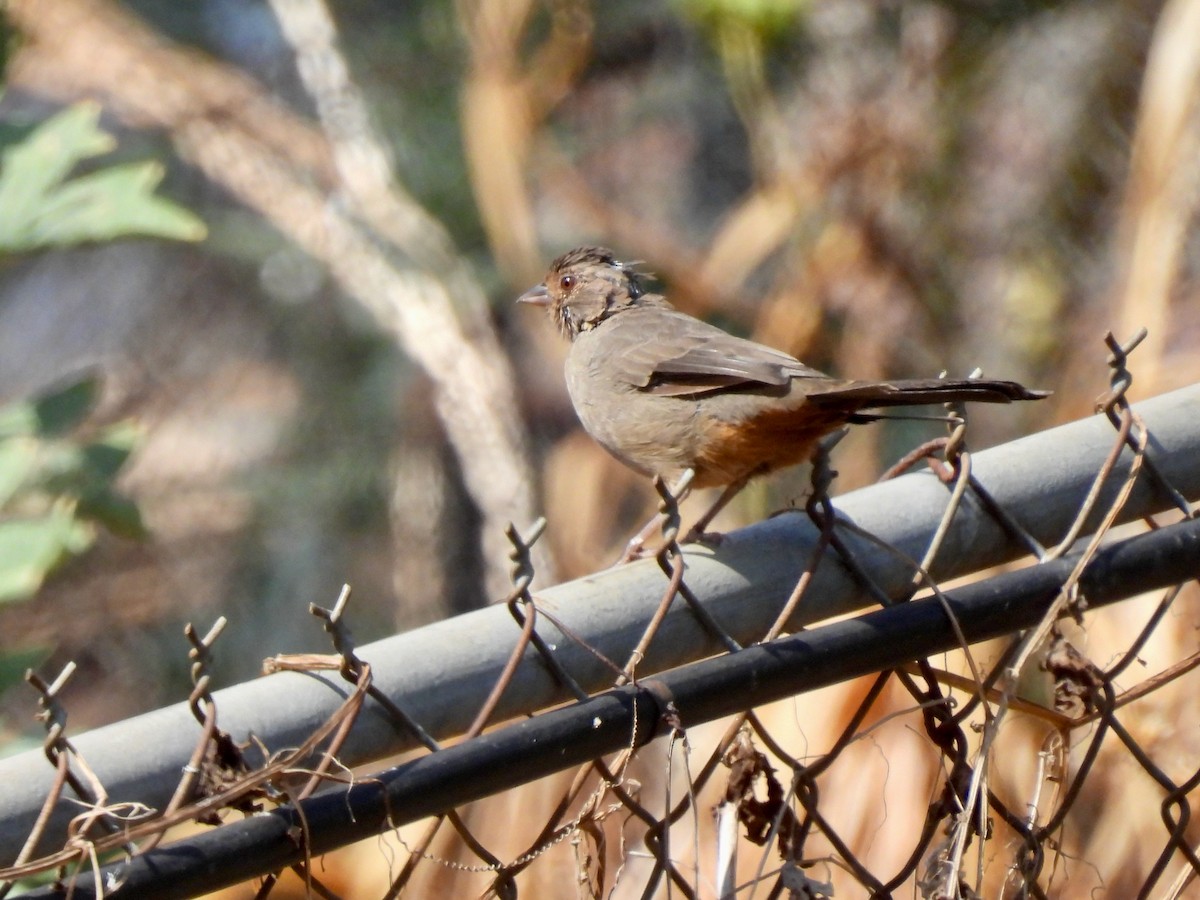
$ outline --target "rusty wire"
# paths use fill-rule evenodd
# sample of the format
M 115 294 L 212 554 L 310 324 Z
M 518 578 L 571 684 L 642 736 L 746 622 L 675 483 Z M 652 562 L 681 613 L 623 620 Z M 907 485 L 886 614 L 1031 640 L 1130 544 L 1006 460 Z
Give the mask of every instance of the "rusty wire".
M 800 873 L 814 862 L 804 858 L 805 842 L 816 832 L 824 836 L 839 858 L 837 864 L 873 896 L 887 896 L 912 877 L 931 896 L 973 896 L 982 880 L 982 856 L 974 879 L 962 868 L 970 843 L 989 839 L 991 814 L 996 814 L 1018 833 L 1021 843 L 1012 868 L 1022 876 L 1021 890 L 1036 896 L 1045 894 L 1038 881 L 1046 854 L 1095 761 L 1107 728 L 1112 728 L 1138 759 L 1136 743 L 1115 717 L 1118 701 L 1111 685 L 1167 611 L 1179 588 L 1169 591 L 1122 661 L 1103 673 L 1087 662 L 1082 668 L 1092 676 L 1087 719 L 1059 724 L 1068 730 L 1106 716 L 1106 727 L 1097 729 L 1077 773 L 1061 795 L 1056 813 L 1038 828 L 1022 823 L 988 787 L 987 760 L 1007 711 L 1014 702 L 1012 681 L 1032 650 L 1047 640 L 1040 628 L 1009 648 L 985 676 L 961 641 L 971 674 L 969 701 L 959 710 L 941 686 L 944 675 L 922 660 L 911 670 L 880 674 L 850 719 L 841 737 L 818 761 L 806 764 L 788 752 L 751 711 L 735 718 L 691 781 L 687 796 L 657 818 L 642 803 L 616 796 L 646 827 L 644 843 L 656 862 L 644 885 L 643 897 L 652 895 L 664 877 L 685 896 L 696 896 L 696 884 L 688 882 L 670 854 L 669 829 L 694 807 L 695 797 L 723 764 L 732 771 L 761 756 L 745 736 L 750 732 L 793 772 L 786 789 L 771 775 L 766 803 L 745 792 L 737 812 L 752 842 L 776 845 L 782 863 L 771 886 L 771 895 L 808 877 Z M 889 680 L 894 678 L 910 693 L 924 721 L 926 736 L 945 761 L 946 776 L 940 798 L 931 805 L 905 864 L 889 875 L 874 874 L 821 812 L 818 780 L 853 739 Z M 1072 587 L 1117 515 L 1145 461 L 1146 433 L 1124 397 L 1131 381 L 1125 362 L 1141 336 L 1122 346 L 1108 335 L 1113 386 L 1098 406 L 1117 427 L 1114 448 L 1077 516 L 1075 525 L 1057 546 L 1047 551 L 1014 521 L 972 476 L 969 451 L 965 447 L 966 416 L 955 410 L 950 436 L 919 448 L 888 474 L 894 475 L 922 459 L 941 457 L 930 465 L 951 490 L 943 519 L 921 560 L 912 562 L 912 595 L 924 587 L 941 596 L 928 574 L 964 497 L 970 492 L 1007 533 L 1017 535 L 1039 561 L 1058 557 L 1075 543 L 1124 447 L 1134 450 L 1134 465 L 1092 537 L 1054 611 L 1046 616 L 1044 629 L 1052 629 L 1063 606 L 1077 600 Z M 826 493 L 832 474 L 823 455 L 814 467 L 814 489 L 806 509 L 821 530 L 821 544 L 764 640 L 777 637 L 800 600 L 826 545 L 837 547 L 847 565 L 875 595 L 884 598 L 836 535 L 839 527 Z M 1181 835 L 1188 820 L 1186 798 L 1200 774 L 1177 786 L 1153 766 L 1149 754 L 1140 754 L 1143 767 L 1169 792 L 1162 818 L 1171 828 L 1167 844 L 1146 885 L 1158 880 L 1173 848 L 1200 870 Z M 660 611 L 687 588 L 678 547 L 668 538 L 658 556 L 669 579 Z M 978 709 L 984 712 L 983 738 L 973 752 L 966 731 L 967 717 Z M 936 841 L 939 825 L 950 829 L 939 851 Z M 1165 674 L 1165 683 L 1193 666 L 1189 664 Z M 1193 513 L 1176 491 L 1173 495 L 1185 516 Z M 653 636 L 653 619 L 638 650 Z M 617 683 L 629 677 L 637 652 Z M 571 796 L 569 791 L 557 808 L 563 810 Z M 1044 710 L 1045 718 L 1055 720 L 1055 710 Z M 756 763 L 760 776 L 769 767 Z M 765 872 L 765 854 L 757 872 Z M 807 889 L 821 886 L 807 879 Z M 1061 684 L 1068 673 L 1056 672 Z
M 172 811 L 133 810 L 133 817 L 125 804 L 106 805 L 103 787 L 63 735 L 65 716 L 56 696 L 74 668 L 70 666 L 49 686 L 33 672 L 26 679 L 41 692 L 49 732 L 45 751 L 57 771 L 64 772 L 63 780 L 89 808 L 72 822 L 63 848 L 36 859 L 26 859 L 0 872 L 5 892 L 15 880 L 59 868 L 96 860 L 102 855 L 122 848 L 130 857 L 147 851 L 171 828 L 187 822 L 218 824 L 223 810 L 250 813 L 260 810 L 264 801 L 282 803 L 291 799 L 286 785 L 292 776 L 314 774 L 307 766 L 327 738 L 334 734 L 333 749 L 363 706 L 370 684 L 369 666 L 364 665 L 354 689 L 337 710 L 298 747 L 276 753 L 259 769 L 213 778 L 202 771 L 198 781 L 211 780 L 214 786 L 208 793 L 177 805 Z M 201 674 L 207 663 L 206 653 L 221 630 L 219 624 L 202 641 L 195 641 L 195 631 L 187 630 L 192 643 L 193 675 Z M 207 690 L 206 676 L 199 675 L 193 696 L 204 696 Z M 109 833 L 103 837 L 89 837 L 88 830 L 96 823 Z M 334 753 L 326 750 L 316 772 L 323 772 Z M 85 785 L 71 769 L 72 765 L 81 769 L 90 780 Z M 61 783 L 47 799 L 47 810 L 61 793 Z M 306 668 L 321 668 L 320 660 L 305 659 Z M 185 770 L 182 781 L 192 783 L 197 774 Z M 215 721 L 215 713 L 205 710 L 201 721 Z M 286 657 L 274 660 L 278 668 L 288 668 Z M 35 846 L 36 831 L 26 847 Z M 205 754 L 205 767 L 211 762 L 211 754 Z M 217 741 L 208 739 L 210 748 Z
M 844 537 L 875 539 L 838 517 L 828 495 L 835 477 L 826 447 L 815 459 L 806 510 L 821 538 L 761 643 L 783 636 L 819 565 L 842 564 L 884 605 L 943 592 L 930 576 L 958 510 L 970 497 L 1043 563 L 1083 546 L 1070 577 L 1039 626 L 1012 638 L 987 668 L 973 657 L 960 630 L 959 643 L 969 675 L 959 675 L 922 660 L 874 676 L 830 745 L 813 758 L 793 747 L 753 708 L 728 720 L 720 736 L 702 751 L 678 714 L 664 682 L 638 677 L 638 663 L 656 639 L 666 611 L 680 601 L 728 652 L 742 646 L 711 617 L 687 582 L 687 550 L 680 546 L 678 494 L 659 481 L 661 544 L 655 556 L 665 579 L 661 601 L 626 660 L 603 660 L 615 686 L 632 683 L 653 694 L 667 735 L 664 796 L 654 803 L 629 772 L 640 751 L 636 721 L 625 750 L 581 766 L 545 812 L 523 850 L 507 860 L 486 847 L 455 809 L 434 818 L 416 840 L 402 843 L 408 857 L 383 897 L 399 897 L 426 863 L 488 877 L 488 896 L 517 897 L 519 874 L 532 872 L 551 849 L 571 841 L 583 896 L 604 896 L 623 875 L 626 847 L 615 870 L 608 864 L 606 824 L 622 815 L 621 835 L 636 826 L 651 863 L 639 886 L 643 897 L 665 890 L 687 898 L 713 895 L 700 861 L 717 857 L 699 838 L 705 792 L 717 791 L 721 813 L 741 829 L 742 845 L 759 847 L 750 878 L 736 884 L 738 840 L 724 839 L 720 890 L 747 897 L 760 885 L 767 896 L 828 896 L 835 880 L 847 878 L 870 896 L 887 897 L 903 888 L 933 897 L 980 897 L 989 883 L 984 852 L 1008 860 L 1001 888 L 1010 896 L 1050 897 L 1064 882 L 1063 830 L 1107 747 L 1116 746 L 1161 789 L 1162 846 L 1140 881 L 1142 896 L 1157 888 L 1173 864 L 1182 864 L 1169 894 L 1176 897 L 1200 871 L 1188 796 L 1200 786 L 1200 767 L 1175 778 L 1122 720 L 1120 711 L 1200 667 L 1199 652 L 1128 688 L 1117 686 L 1172 609 L 1183 585 L 1169 587 L 1119 657 L 1102 664 L 1089 659 L 1060 626 L 1064 612 L 1081 623 L 1087 600 L 1078 589 L 1079 579 L 1139 477 L 1151 478 L 1187 519 L 1196 513 L 1145 455 L 1150 436 L 1125 396 L 1132 380 L 1127 360 L 1142 336 L 1121 344 L 1108 334 L 1110 388 L 1096 404 L 1114 425 L 1114 445 L 1066 534 L 1045 549 L 973 478 L 965 413 L 951 409 L 949 434 L 908 454 L 885 478 L 926 460 L 948 490 L 943 519 L 918 560 L 889 547 L 912 571 L 909 589 L 900 601 L 890 599 L 859 564 Z M 88 806 L 61 851 L 33 860 L 44 815 L 6 878 L 58 867 L 66 880 L 105 851 L 146 852 L 174 824 L 190 820 L 217 823 L 220 810 L 248 811 L 301 800 L 338 775 L 337 753 L 368 698 L 433 754 L 442 747 L 393 701 L 372 685 L 369 665 L 358 657 L 346 621 L 348 586 L 331 610 L 312 607 L 334 644 L 335 656 L 277 657 L 268 667 L 335 669 L 354 688 L 341 709 L 302 745 L 251 773 L 219 727 L 207 666 L 223 620 L 202 638 L 188 626 L 193 687 L 189 703 L 202 732 L 173 800 L 163 812 L 144 820 L 120 819 L 65 737 L 65 714 L 57 698 L 71 671 L 48 683 L 31 674 L 45 712 L 47 758 L 59 774 L 45 810 L 69 789 Z M 908 695 L 927 748 L 940 759 L 940 782 L 901 862 L 887 872 L 872 866 L 855 839 L 829 815 L 823 780 L 854 743 L 869 734 L 888 689 Z M 482 733 L 522 665 L 542 664 L 579 700 L 587 697 L 535 629 L 541 617 L 555 623 L 567 640 L 582 643 L 532 593 L 534 545 L 546 527 L 540 520 L 525 537 L 509 526 L 512 588 L 503 599 L 519 632 L 507 665 L 477 712 L 465 740 Z M 1022 811 L 996 791 L 990 769 L 997 740 L 1012 711 L 1035 716 L 1051 727 L 1037 755 L 1036 783 Z M 1017 681 L 1037 653 L 1054 682 L 1054 706 L 1041 706 L 1017 695 Z M 475 862 L 451 862 L 430 849 L 445 822 Z M 293 867 L 312 896 L 334 896 L 307 858 Z M 1101 487 L 1115 477 L 1117 461 L 1128 452 L 1134 460 L 1110 502 L 1100 510 Z M 692 861 L 681 850 L 675 826 L 689 821 Z M 669 785 L 679 756 L 687 787 L 679 794 Z M 277 874 L 265 873 L 256 896 L 268 897 L 277 883 Z M 1068 765 L 1067 748 L 1075 745 L 1079 760 Z M 295 838 L 308 851 L 303 826 Z M 997 842 L 1001 826 L 1012 838 Z

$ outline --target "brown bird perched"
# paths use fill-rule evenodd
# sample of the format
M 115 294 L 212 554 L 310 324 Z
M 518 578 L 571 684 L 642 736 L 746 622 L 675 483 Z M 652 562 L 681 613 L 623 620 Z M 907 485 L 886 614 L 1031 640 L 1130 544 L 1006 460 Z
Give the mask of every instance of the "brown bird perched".
M 521 296 L 518 301 L 544 307 L 571 345 L 565 367 L 567 388 L 575 410 L 586 431 L 615 457 L 637 471 L 673 481 L 691 469 L 693 487 L 726 486 L 727 490 L 699 527 L 752 477 L 808 460 L 819 439 L 849 422 L 864 419 L 861 410 L 965 400 L 999 403 L 1047 397 L 1012 381 L 923 379 L 880 382 L 835 379 L 806 365 L 782 351 L 738 337 L 674 309 L 662 295 L 646 292 L 641 275 L 606 248 L 584 247 L 567 252 L 553 261 L 544 281 Z

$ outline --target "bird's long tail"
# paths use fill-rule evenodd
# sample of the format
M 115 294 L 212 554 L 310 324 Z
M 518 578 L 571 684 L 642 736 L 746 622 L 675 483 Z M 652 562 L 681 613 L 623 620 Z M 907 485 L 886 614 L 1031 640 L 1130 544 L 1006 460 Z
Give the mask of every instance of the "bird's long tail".
M 1043 399 L 1051 394 L 1047 391 L 1031 390 L 1016 382 L 993 380 L 960 380 L 919 379 L 888 382 L 851 382 L 807 395 L 808 402 L 821 406 L 862 409 L 933 404 L 957 401 L 1003 403 Z

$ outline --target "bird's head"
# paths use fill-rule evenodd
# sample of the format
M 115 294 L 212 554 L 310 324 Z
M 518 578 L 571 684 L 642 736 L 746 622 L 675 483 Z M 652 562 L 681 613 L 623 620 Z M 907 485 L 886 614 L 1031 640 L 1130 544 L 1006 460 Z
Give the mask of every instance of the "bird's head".
M 624 309 L 642 305 L 648 297 L 642 284 L 643 275 L 634 269 L 635 264 L 618 261 L 610 249 L 598 247 L 581 247 L 565 253 L 554 260 L 543 282 L 521 295 L 517 301 L 547 308 L 559 329 L 568 339 L 573 340 L 582 332 L 590 330 L 612 315 Z

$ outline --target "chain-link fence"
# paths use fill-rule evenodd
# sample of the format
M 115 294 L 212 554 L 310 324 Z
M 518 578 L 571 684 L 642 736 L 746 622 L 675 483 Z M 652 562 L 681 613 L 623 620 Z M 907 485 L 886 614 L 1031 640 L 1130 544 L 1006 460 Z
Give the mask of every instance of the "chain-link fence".
M 212 691 L 206 667 L 224 622 L 204 636 L 189 629 L 195 688 L 185 707 L 72 739 L 58 698 L 70 670 L 49 683 L 32 674 L 49 727 L 44 752 L 0 763 L 6 785 L 23 785 L 42 802 L 19 810 L 19 789 L 2 820 L 6 885 L 52 872 L 55 885 L 32 889 L 32 896 L 189 896 L 258 876 L 258 895 L 339 895 L 317 856 L 359 840 L 390 874 L 377 895 L 614 896 L 1082 896 L 1101 888 L 1111 896 L 1187 896 L 1200 867 L 1189 806 L 1200 780 L 1189 675 L 1197 663 L 1195 575 L 1200 566 L 1200 532 L 1188 501 L 1196 495 L 1195 387 L 1132 408 L 1124 348 L 1110 339 L 1113 382 L 1096 419 L 1032 438 L 1005 466 L 1026 492 L 1020 505 L 997 469 L 966 450 L 961 418 L 949 436 L 910 455 L 906 467 L 927 460 L 932 473 L 896 479 L 938 495 L 941 513 L 923 526 L 923 546 L 863 524 L 882 487 L 862 506 L 828 499 L 828 458 L 818 459 L 804 526 L 811 538 L 789 585 L 772 579 L 773 529 L 799 527 L 800 513 L 728 536 L 714 552 L 677 544 L 678 511 L 663 488 L 664 543 L 654 560 L 599 574 L 576 602 L 619 601 L 637 577 L 657 579 L 657 595 L 615 636 L 574 618 L 568 594 L 531 593 L 530 536 L 511 531 L 514 585 L 504 604 L 460 618 L 456 641 L 481 647 L 493 637 L 504 658 L 474 673 L 474 694 L 427 679 L 399 690 L 375 669 L 414 671 L 428 659 L 389 659 L 374 645 L 357 651 L 346 627 L 348 590 L 332 610 L 316 610 L 337 651 L 330 657 L 276 657 L 268 667 L 338 675 L 273 675 L 226 699 Z M 282 708 L 291 731 L 247 728 L 242 706 Z M 1023 551 L 1037 564 L 951 583 L 950 578 Z M 1068 505 L 1054 489 L 1058 464 L 1091 466 Z M 416 746 L 425 748 L 392 769 L 352 772 L 347 766 Z M 869 602 L 882 608 L 807 630 L 800 623 Z M 190 822 L 219 827 L 160 846 L 169 829 Z M 487 732 L 490 724 L 565 698 L 560 708 Z M 322 701 L 263 690 L 310 682 Z M 428 629 L 409 645 L 439 655 L 439 639 Z M 797 695 L 837 684 L 818 710 Z M 732 571 L 742 588 L 723 587 L 707 566 Z M 536 787 L 462 807 L 542 777 Z M 1160 594 L 1102 611 L 1100 607 L 1153 590 Z M 277 872 L 291 868 L 301 881 L 276 887 Z M 839 582 L 856 599 L 829 601 Z M 1132 534 L 1129 519 L 1145 518 L 1151 529 Z M 901 520 L 907 511 L 895 504 L 880 515 Z M 450 665 L 476 657 L 469 645 Z

